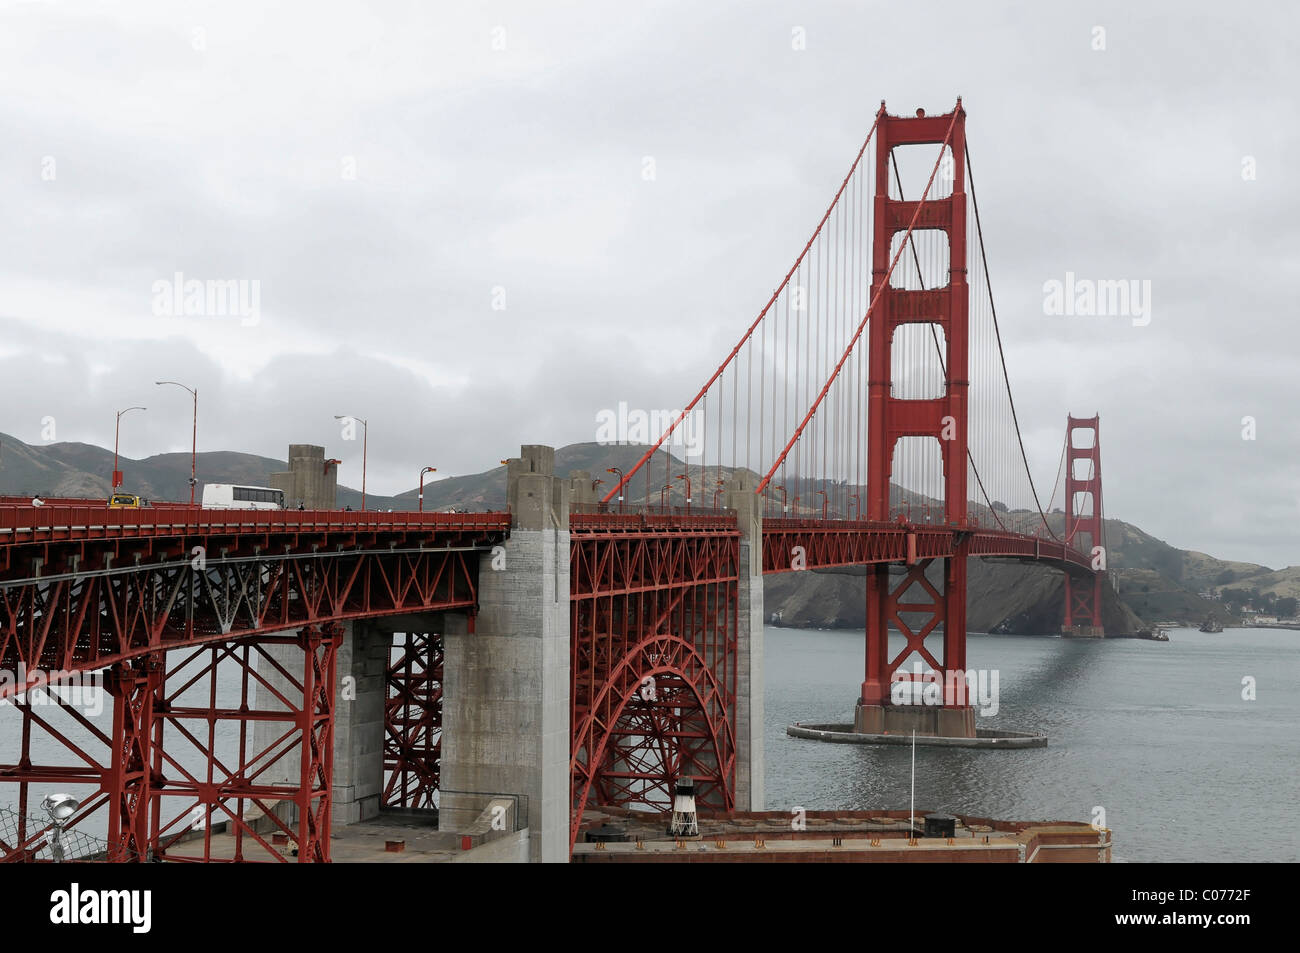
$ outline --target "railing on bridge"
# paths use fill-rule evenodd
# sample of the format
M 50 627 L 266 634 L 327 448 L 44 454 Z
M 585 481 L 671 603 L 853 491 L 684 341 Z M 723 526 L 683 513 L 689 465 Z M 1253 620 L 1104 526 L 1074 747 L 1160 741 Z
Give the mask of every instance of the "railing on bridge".
M 61 501 L 38 506 L 0 505 L 0 545 L 22 542 L 66 539 L 186 535 L 200 533 L 353 532 L 508 530 L 510 517 L 508 512 L 457 513 L 398 511 L 282 510 L 221 510 L 172 504 L 135 508 L 111 508 L 102 503 L 95 505 L 68 505 Z

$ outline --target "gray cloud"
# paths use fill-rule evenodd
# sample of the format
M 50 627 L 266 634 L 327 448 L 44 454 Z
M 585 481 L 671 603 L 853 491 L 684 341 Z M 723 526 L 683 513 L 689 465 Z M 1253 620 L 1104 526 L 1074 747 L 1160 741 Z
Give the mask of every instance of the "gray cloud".
M 200 387 L 200 446 L 281 455 L 289 442 L 318 441 L 353 465 L 331 415 L 353 412 L 371 419 L 370 487 L 378 493 L 408 489 L 426 462 L 448 475 L 485 469 L 522 443 L 592 440 L 596 411 L 624 399 L 634 406 L 679 407 L 697 390 L 784 274 L 844 173 L 882 97 L 896 113 L 945 109 L 961 93 L 1010 370 L 1038 481 L 1053 477 L 1066 413 L 1101 413 L 1106 510 L 1180 546 L 1275 565 L 1300 563 L 1297 446 L 1294 216 L 1295 14 L 1287 5 L 1029 5 L 665 3 L 612 11 L 597 4 L 261 5 L 25 3 L 7 17 L 0 105 L 7 146 L 0 163 L 9 228 L 0 233 L 0 428 L 37 443 L 42 415 L 56 415 L 59 439 L 110 442 L 113 407 L 149 404 L 122 437 L 131 456 L 188 448 L 188 403 L 151 383 L 166 376 Z M 260 280 L 260 322 L 153 316 L 151 284 L 181 270 L 187 277 Z M 1152 323 L 1043 315 L 1043 283 L 1065 275 L 1152 281 Z M 1258 440 L 1241 440 L 1241 417 L 1257 418 Z M 1241 180 L 1243 156 L 1256 159 L 1258 180 Z M 642 157 L 655 157 L 656 181 L 641 180 Z M 1094 26 L 1106 28 L 1106 51 L 1090 49 Z M 806 29 L 807 49 L 791 50 L 793 27 Z M 504 27 L 506 49 L 492 50 L 493 28 Z M 54 181 L 41 179 L 45 156 L 57 163 Z M 506 311 L 492 310 L 495 288 L 505 288 Z

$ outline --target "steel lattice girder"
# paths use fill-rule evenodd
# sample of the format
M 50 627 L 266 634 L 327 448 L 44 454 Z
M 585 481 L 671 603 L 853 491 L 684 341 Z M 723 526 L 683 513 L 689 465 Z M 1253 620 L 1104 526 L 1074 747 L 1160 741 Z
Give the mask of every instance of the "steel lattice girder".
M 1103 573 L 1097 572 L 1088 579 L 1076 579 L 1068 575 L 1065 580 L 1064 624 L 1067 628 L 1077 624 L 1083 624 L 1098 627 L 1103 625 L 1101 613 L 1102 603 L 1101 586 Z
M 1090 557 L 1060 542 L 1015 533 L 899 523 L 850 522 L 779 518 L 764 520 L 763 547 L 763 570 L 765 574 L 796 571 L 796 547 L 800 548 L 800 567 L 810 569 L 841 566 L 893 563 L 909 564 L 917 560 L 952 556 L 963 540 L 968 540 L 968 554 L 974 556 L 1004 556 L 1044 562 L 1070 570 L 1091 570 Z
M 34 711 L 27 697 L 15 702 L 24 714 L 23 747 L 18 764 L 0 766 L 0 782 L 16 782 L 20 785 L 19 814 L 28 815 L 27 790 L 33 782 L 94 783 L 98 788 L 65 827 L 73 828 L 104 807 L 108 807 L 109 861 L 142 861 L 148 858 L 193 862 L 248 861 L 247 847 L 254 846 L 256 858 L 279 862 L 286 860 L 267 834 L 282 834 L 296 849 L 298 862 L 328 862 L 337 650 L 342 631 L 338 624 L 306 627 L 296 634 L 264 635 L 174 650 L 168 657 L 158 653 L 113 666 L 105 684 L 115 703 L 111 738 L 61 698 L 50 699 L 104 747 L 103 763 Z M 84 764 L 79 768 L 36 766 L 30 762 L 31 727 L 38 726 Z M 224 663 L 240 667 L 240 707 L 217 707 L 218 667 Z M 213 818 L 226 821 L 233 838 L 233 857 L 213 856 Z M 232 760 L 216 751 L 218 725 L 238 724 L 238 748 Z M 273 645 L 293 645 L 304 652 L 301 667 L 284 665 L 266 650 Z M 286 757 L 296 762 L 295 776 L 279 782 L 267 774 Z M 253 725 L 284 724 L 260 745 L 252 735 Z M 255 807 L 272 830 L 257 832 L 246 812 Z M 296 809 L 296 825 L 282 818 L 275 808 L 284 802 Z M 0 860 L 23 859 L 15 845 L 0 845 Z M 197 691 L 206 704 L 181 704 L 184 695 Z M 186 764 L 187 756 L 196 756 L 204 766 L 197 770 Z
M 406 633 L 405 643 L 386 667 L 384 770 L 386 779 L 381 803 L 388 807 L 431 809 L 436 807 L 435 795 L 439 792 L 443 699 L 444 655 L 442 638 L 438 634 Z
M 321 553 L 206 560 L 201 566 L 189 563 L 150 564 L 49 579 L 0 580 L 0 668 L 87 671 L 160 650 L 339 621 L 410 612 L 473 608 L 477 602 L 478 549 L 428 549 L 424 550 Z M 0 684 L 0 695 L 18 693 L 23 686 Z
M 934 560 L 926 559 L 909 566 L 896 583 L 892 584 L 888 565 L 877 565 L 866 577 L 866 670 L 861 697 L 865 705 L 887 705 L 891 703 L 891 685 L 899 669 L 915 655 L 937 674 L 941 685 L 954 684 L 951 675 L 966 672 L 966 554 L 959 550 L 957 555 L 943 559 L 942 592 L 926 576 Z M 936 658 L 924 642 L 941 624 L 943 628 L 943 658 Z M 888 633 L 891 625 L 904 636 L 905 645 L 893 659 L 889 658 Z
M 733 520 L 730 532 L 701 534 L 687 527 L 675 533 L 607 530 L 571 531 L 571 787 L 573 810 L 571 845 L 590 799 L 615 806 L 636 803 L 669 810 L 675 781 L 686 774 L 695 778 L 700 805 L 721 810 L 734 808 L 739 532 Z

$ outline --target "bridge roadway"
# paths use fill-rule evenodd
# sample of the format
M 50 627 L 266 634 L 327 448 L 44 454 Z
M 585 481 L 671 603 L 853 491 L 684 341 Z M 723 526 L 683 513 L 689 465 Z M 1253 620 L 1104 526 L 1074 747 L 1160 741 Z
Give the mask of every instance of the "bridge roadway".
M 308 624 L 442 610 L 470 610 L 476 605 L 478 556 L 509 537 L 511 516 L 507 511 L 474 513 L 218 510 L 174 504 L 112 510 L 98 500 L 49 500 L 40 506 L 0 499 L 0 666 L 85 671 L 162 649 L 285 630 Z M 1082 576 L 1092 572 L 1088 556 L 1057 541 L 983 527 L 771 517 L 763 521 L 762 573 L 841 566 L 913 562 L 952 555 L 961 536 L 968 537 L 968 554 L 1042 562 Z M 735 514 L 670 513 L 572 513 L 568 522 L 576 553 L 582 537 L 736 536 Z M 17 692 L 13 681 L 0 685 L 0 696 Z

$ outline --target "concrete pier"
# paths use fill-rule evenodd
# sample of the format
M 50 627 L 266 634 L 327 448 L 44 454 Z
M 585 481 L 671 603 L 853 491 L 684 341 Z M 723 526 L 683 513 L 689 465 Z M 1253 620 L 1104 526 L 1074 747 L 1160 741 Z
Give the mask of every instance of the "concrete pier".
M 390 625 L 356 621 L 345 625 L 344 638 L 338 650 L 331 819 L 334 826 L 357 823 L 378 817 L 383 786 L 384 713 L 386 696 L 385 673 L 393 638 Z
M 764 811 L 764 669 L 763 662 L 764 600 L 762 566 L 762 518 L 761 499 L 755 495 L 751 475 L 737 474 L 726 487 L 726 506 L 736 511 L 741 537 L 740 549 L 737 617 L 738 682 L 737 686 L 736 743 L 736 809 L 740 811 Z
M 909 734 L 914 730 L 919 735 L 953 738 L 976 738 L 975 711 L 972 706 L 954 707 L 943 707 L 927 705 L 864 705 L 859 701 L 855 710 L 854 731 L 865 734 Z
M 445 637 L 441 803 L 448 818 L 476 815 L 494 796 L 511 795 L 527 799 L 527 825 L 530 832 L 529 857 L 533 862 L 567 862 L 570 818 L 569 766 L 570 742 L 569 482 L 555 477 L 553 448 L 527 445 L 508 465 L 508 497 L 513 519 L 511 533 L 501 552 L 484 554 L 479 576 L 479 612 L 472 631 L 464 617 L 449 618 Z
M 270 474 L 270 486 L 284 492 L 286 509 L 296 509 L 300 502 L 307 510 L 330 510 L 336 508 L 337 474 L 336 461 L 325 461 L 324 447 L 313 445 L 289 445 L 288 470 Z
M 336 658 L 335 716 L 331 797 L 331 820 L 333 825 L 346 825 L 378 817 L 383 781 L 385 674 L 395 620 L 344 622 L 342 639 Z M 293 705 L 301 705 L 301 694 L 272 665 L 259 664 L 259 674 L 272 688 L 257 687 L 254 702 L 258 710 L 285 711 L 288 707 L 276 697 L 275 691 L 287 697 Z M 299 749 L 294 746 L 259 776 L 259 783 L 291 785 L 298 783 L 301 763 Z M 304 662 L 303 649 L 291 644 L 263 645 L 263 652 L 296 678 L 301 678 Z M 253 745 L 261 751 L 286 731 L 286 721 L 256 721 L 253 726 Z M 293 805 L 286 803 L 279 809 L 285 822 L 297 822 L 290 814 Z

